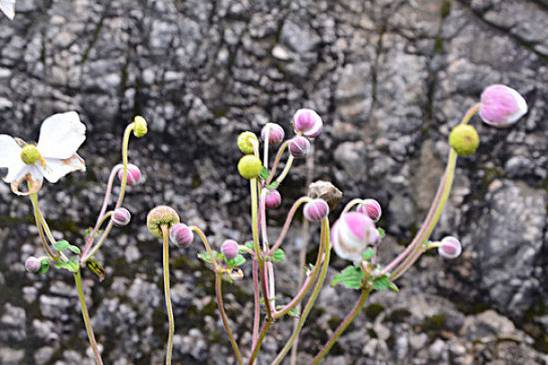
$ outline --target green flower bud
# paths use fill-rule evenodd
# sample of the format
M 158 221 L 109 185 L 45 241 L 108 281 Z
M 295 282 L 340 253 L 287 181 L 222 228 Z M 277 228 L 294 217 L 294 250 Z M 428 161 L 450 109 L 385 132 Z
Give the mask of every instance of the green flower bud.
M 173 225 L 180 223 L 180 218 L 176 211 L 172 208 L 168 206 L 159 206 L 154 208 L 148 213 L 147 218 L 147 228 L 152 235 L 156 237 L 162 237 L 162 226 L 166 226 L 169 230 Z
M 473 126 L 465 124 L 461 124 L 452 129 L 449 138 L 449 143 L 452 148 L 456 151 L 458 155 L 463 157 L 468 156 L 474 154 L 478 147 L 480 142 L 479 136 L 476 130 Z
M 238 164 L 238 170 L 241 176 L 246 179 L 250 179 L 258 177 L 262 168 L 262 164 L 260 159 L 253 155 L 246 155 L 241 158 Z
M 252 154 L 254 151 L 254 144 L 257 143 L 258 145 L 258 137 L 253 133 L 249 131 L 246 131 L 241 133 L 238 137 L 237 142 L 238 147 L 242 153 L 247 154 Z
M 27 144 L 21 149 L 21 153 L 20 155 L 21 159 L 24 163 L 28 165 L 32 165 L 39 161 L 43 161 L 43 158 L 35 145 Z
M 141 116 L 136 116 L 134 119 L 134 128 L 133 132 L 135 137 L 140 138 L 146 135 L 148 131 L 147 124 L 146 120 Z

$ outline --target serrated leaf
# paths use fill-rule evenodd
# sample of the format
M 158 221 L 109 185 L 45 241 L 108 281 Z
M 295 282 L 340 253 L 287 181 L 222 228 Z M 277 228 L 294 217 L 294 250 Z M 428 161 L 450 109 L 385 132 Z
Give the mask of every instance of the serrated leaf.
M 48 272 L 49 271 L 50 263 L 48 259 L 46 258 L 42 258 L 40 261 L 40 268 L 38 272 L 41 274 L 44 274 Z
M 254 250 L 254 245 L 253 241 L 248 241 L 245 243 L 245 247 L 246 247 L 251 250 Z
M 377 277 L 372 280 L 372 285 L 373 289 L 380 291 L 386 290 L 388 289 L 392 291 L 397 292 L 399 291 L 398 287 L 389 279 L 388 275 L 384 275 Z
M 280 248 L 277 248 L 272 255 L 272 262 L 276 263 L 280 263 L 285 261 L 286 257 L 284 250 Z
M 240 254 L 233 259 L 234 263 L 234 267 L 238 267 L 242 265 L 246 262 L 245 258 Z
M 56 242 L 53 244 L 53 247 L 56 251 L 61 252 L 65 250 L 71 246 L 69 242 L 65 240 L 61 240 Z
M 99 278 L 99 281 L 103 281 L 105 277 L 105 271 L 101 263 L 94 258 L 95 257 L 91 257 L 86 261 L 86 265 L 89 270 Z
M 64 269 L 73 273 L 78 272 L 79 268 L 79 264 L 76 260 L 72 259 L 67 260 L 69 261 L 57 262 L 55 265 L 56 268 L 60 269 Z
M 386 235 L 385 230 L 382 228 L 378 227 L 377 230 L 381 239 L 384 239 Z
M 375 250 L 372 248 L 368 248 L 367 250 L 363 252 L 362 256 L 363 260 L 368 261 L 375 255 Z
M 207 251 L 202 251 L 197 254 L 198 258 L 209 264 L 211 264 L 213 261 L 211 257 Z
M 263 166 L 260 171 L 259 174 L 259 178 L 260 176 L 263 180 L 267 180 L 269 176 L 269 172 L 268 169 Z
M 78 247 L 73 245 L 69 245 L 68 248 L 69 250 L 75 254 L 79 255 L 81 252 L 81 251 Z
M 362 282 L 365 276 L 363 272 L 360 268 L 353 266 L 347 266 L 343 271 L 336 275 L 334 277 L 330 285 L 334 286 L 340 284 L 347 288 L 352 289 L 360 289 L 362 285 Z

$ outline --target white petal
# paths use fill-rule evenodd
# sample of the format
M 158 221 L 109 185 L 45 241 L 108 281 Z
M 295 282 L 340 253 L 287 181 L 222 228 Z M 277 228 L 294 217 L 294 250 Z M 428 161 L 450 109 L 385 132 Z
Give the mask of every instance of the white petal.
M 86 127 L 80 120 L 79 115 L 75 112 L 66 112 L 52 115 L 43 121 L 37 147 L 44 158 L 67 159 L 71 158 L 85 140 L 85 135 Z
M 0 134 L 0 167 L 9 167 L 15 161 L 20 159 L 21 147 L 17 143 L 13 137 L 4 134 Z
M 23 169 L 17 174 L 17 179 L 11 182 L 11 188 L 14 193 L 21 196 L 27 196 L 33 193 L 37 192 L 41 189 L 43 181 L 43 177 L 41 172 L 37 166 L 33 165 L 24 165 Z M 25 184 L 23 190 L 20 190 L 20 187 Z
M 0 10 L 11 20 L 13 20 L 15 15 L 15 0 L 0 0 Z
M 44 167 L 41 166 L 39 167 L 44 176 L 48 181 L 52 183 L 56 183 L 60 178 L 72 172 L 77 171 L 85 171 L 86 169 L 84 161 L 79 155 L 75 154 L 69 159 L 57 159 L 47 158 L 45 159 L 46 163 Z

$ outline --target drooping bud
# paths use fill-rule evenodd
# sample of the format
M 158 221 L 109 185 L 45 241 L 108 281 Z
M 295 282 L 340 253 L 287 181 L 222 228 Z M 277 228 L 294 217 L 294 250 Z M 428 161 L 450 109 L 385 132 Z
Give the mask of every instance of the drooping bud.
M 313 138 L 317 137 L 320 133 L 323 126 L 323 122 L 320 116 L 313 110 L 304 108 L 305 109 L 299 109 L 295 114 L 293 118 L 293 122 L 294 128 L 297 133 L 302 133 L 309 138 Z
M 127 184 L 128 186 L 132 186 L 137 184 L 141 182 L 142 176 L 140 169 L 135 165 L 133 164 L 128 164 L 127 170 Z M 118 171 L 118 175 L 117 175 L 119 180 L 122 181 L 124 170 L 123 172 L 123 168 Z
M 135 116 L 134 121 L 134 126 L 133 133 L 135 137 L 140 138 L 146 135 L 148 131 L 148 128 L 146 120 L 141 116 Z
M 30 273 L 38 273 L 40 270 L 42 265 L 40 259 L 33 256 L 31 256 L 26 259 L 25 264 L 25 270 Z
M 442 239 L 440 246 L 438 247 L 438 251 L 439 255 L 447 259 L 454 259 L 460 256 L 462 251 L 462 247 L 460 242 L 456 237 L 449 236 Z
M 266 139 L 267 129 L 268 131 L 268 143 L 271 145 L 276 145 L 280 143 L 284 140 L 285 134 L 285 133 L 283 129 L 279 124 L 273 123 L 268 123 L 262 128 L 261 133 L 261 137 L 264 142 Z
M 303 211 L 303 214 L 306 219 L 313 222 L 317 222 L 320 221 L 329 214 L 329 207 L 326 201 L 322 199 L 315 199 L 305 204 Z
M 40 153 L 36 146 L 31 144 L 26 144 L 21 150 L 20 156 L 22 161 L 26 164 L 28 165 L 32 165 L 39 161 L 41 161 L 43 158 Z
M 362 253 L 366 250 L 368 246 L 374 245 L 379 242 L 380 237 L 373 221 L 367 215 L 357 212 L 348 212 L 342 214 L 332 228 L 332 241 L 335 252 L 341 258 L 352 261 L 357 265 L 362 259 Z
M 221 251 L 228 260 L 234 259 L 239 253 L 239 246 L 237 242 L 233 240 L 229 239 L 224 241 L 221 247 Z
M 380 205 L 376 200 L 372 199 L 366 199 L 358 206 L 357 211 L 368 216 L 370 218 L 375 222 L 378 222 L 380 219 L 382 214 L 382 210 Z
M 147 218 L 147 228 L 153 236 L 161 238 L 162 236 L 162 226 L 165 226 L 169 229 L 174 225 L 180 222 L 180 218 L 176 211 L 172 208 L 168 206 L 159 206 L 154 208 L 148 213 Z
M 250 179 L 258 177 L 260 173 L 263 166 L 261 160 L 257 157 L 253 155 L 244 155 L 240 160 L 238 164 L 238 170 L 241 176 L 246 179 Z
M 185 248 L 189 247 L 192 243 L 194 239 L 194 235 L 191 229 L 185 224 L 181 223 L 176 223 L 178 224 L 174 224 L 170 230 L 170 240 L 174 245 L 179 246 Z
M 527 113 L 528 107 L 525 99 L 515 90 L 502 84 L 497 84 L 487 87 L 482 93 L 479 114 L 481 118 L 485 123 L 498 128 L 507 127 L 517 122 L 521 117 Z
M 478 134 L 476 130 L 473 126 L 466 124 L 460 124 L 451 131 L 449 138 L 449 143 L 452 148 L 457 152 L 458 156 L 465 157 L 474 154 L 478 147 L 480 143 L 480 139 Z
M 246 154 L 250 154 L 254 153 L 254 144 L 258 144 L 258 140 L 257 136 L 253 133 L 249 131 L 241 132 L 237 139 L 237 143 L 238 147 L 242 153 Z
M 342 191 L 335 187 L 332 183 L 328 181 L 319 180 L 310 184 L 308 188 L 308 196 L 312 198 L 320 198 L 324 200 L 328 203 L 330 209 L 333 210 L 339 203 L 343 195 Z
M 310 151 L 311 146 L 309 141 L 307 138 L 300 136 L 296 136 L 289 141 L 289 145 L 288 146 L 290 154 L 295 158 L 302 158 L 306 156 Z
M 129 224 L 131 220 L 131 213 L 125 208 L 121 207 L 116 209 L 115 209 L 111 217 L 112 223 L 116 226 L 121 227 L 125 226 Z
M 277 208 L 281 205 L 282 199 L 281 195 L 278 190 L 269 190 L 266 195 L 265 200 L 265 202 L 266 208 L 271 209 Z

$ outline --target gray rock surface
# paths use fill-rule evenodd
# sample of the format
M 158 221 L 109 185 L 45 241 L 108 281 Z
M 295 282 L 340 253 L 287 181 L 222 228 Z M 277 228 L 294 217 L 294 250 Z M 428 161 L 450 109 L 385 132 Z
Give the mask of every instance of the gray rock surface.
M 106 364 L 161 364 L 167 328 L 163 305 L 160 244 L 149 236 L 144 226 L 147 211 L 160 202 L 174 206 L 188 223 L 202 226 L 215 246 L 226 238 L 249 239 L 247 186 L 235 170 L 239 155 L 234 139 L 243 129 L 257 131 L 268 121 L 280 123 L 289 135 L 291 114 L 300 107 L 314 107 L 325 121 L 325 131 L 314 144 L 315 178 L 330 180 L 345 193 L 344 202 L 359 196 L 379 199 L 385 214 L 380 224 L 388 233 L 381 252 L 384 261 L 397 254 L 421 224 L 446 160 L 448 132 L 489 83 L 506 83 L 522 92 L 529 104 L 529 114 L 510 130 L 494 130 L 474 119 L 482 140 L 477 155 L 459 161 L 454 191 L 434 237 L 460 236 L 465 251 L 457 261 L 445 261 L 428 254 L 399 282 L 400 294 L 378 293 L 371 297 L 371 304 L 335 347 L 325 364 L 547 364 L 548 232 L 547 202 L 548 130 L 548 4 L 543 0 L 284 0 L 90 1 L 18 0 L 15 22 L 0 18 L 0 132 L 36 141 L 41 120 L 52 113 L 75 109 L 89 129 L 82 151 L 89 171 L 69 176 L 56 185 L 47 184 L 41 193 L 41 204 L 56 235 L 82 246 L 82 231 L 94 222 L 110 167 L 119 162 L 120 135 L 133 114 L 143 114 L 151 124 L 148 137 L 131 142 L 130 159 L 144 170 L 145 183 L 130 189 L 126 206 L 134 214 L 131 226 L 114 231 L 99 259 L 106 265 L 107 279 L 101 284 L 85 273 L 86 295 Z M 30 202 L 11 194 L 6 184 L 0 184 L 0 364 L 92 364 L 71 275 L 54 270 L 43 277 L 26 274 L 22 263 L 27 256 L 41 254 L 36 229 L 32 227 Z M 173 250 L 173 300 L 177 317 L 174 362 L 189 364 L 231 364 L 233 359 L 214 305 L 211 273 L 196 259 L 197 245 L 187 250 Z M 307 364 L 358 296 L 346 289 L 326 287 L 303 333 L 299 363 Z M 244 350 L 250 347 L 252 299 L 247 280 L 240 286 L 227 285 L 227 309 Z M 293 199 L 305 192 L 305 163 L 298 163 L 281 190 L 285 203 L 272 214 L 272 226 L 279 226 Z M 285 243 L 290 263 L 278 268 L 280 298 L 286 298 L 296 287 L 298 228 Z M 270 362 L 290 334 L 291 321 L 278 322 L 265 346 L 261 364 Z M 328 279 L 346 263 L 335 258 Z

